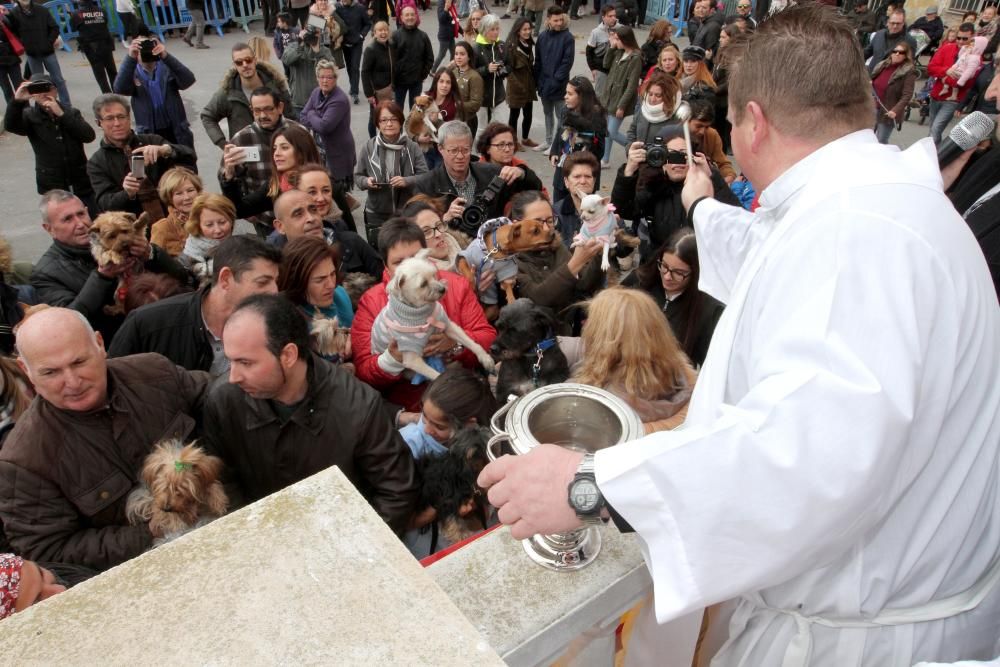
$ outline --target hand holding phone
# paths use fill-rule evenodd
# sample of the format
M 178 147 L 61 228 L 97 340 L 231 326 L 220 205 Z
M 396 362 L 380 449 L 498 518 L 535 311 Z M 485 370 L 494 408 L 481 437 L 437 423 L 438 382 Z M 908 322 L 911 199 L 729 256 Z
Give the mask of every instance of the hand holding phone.
M 242 148 L 243 155 L 242 162 L 247 163 L 254 163 L 261 162 L 261 146 L 257 145 L 252 146 L 246 146 Z
M 133 154 L 131 157 L 131 174 L 135 179 L 140 180 L 145 177 L 145 162 L 143 154 Z

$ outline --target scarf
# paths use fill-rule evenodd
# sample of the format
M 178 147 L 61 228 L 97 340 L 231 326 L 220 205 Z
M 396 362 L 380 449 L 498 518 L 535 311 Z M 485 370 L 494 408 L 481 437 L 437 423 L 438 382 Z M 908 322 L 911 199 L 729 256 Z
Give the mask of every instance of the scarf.
M 401 175 L 401 167 L 400 154 L 406 147 L 405 140 L 401 134 L 396 143 L 390 143 L 379 131 L 374 138 L 373 149 L 369 157 L 369 163 L 378 182 L 388 182 L 392 176 Z
M 151 108 L 153 113 L 153 125 L 150 130 L 171 128 L 171 123 L 166 111 L 166 88 L 167 80 L 166 69 L 159 61 L 154 68 L 151 75 L 140 63 L 135 69 L 136 76 L 149 95 Z
M 189 235 L 185 243 L 183 254 L 199 262 L 205 262 L 208 258 L 209 254 L 222 242 L 220 241 L 199 236 Z
M 645 97 L 642 102 L 641 111 L 643 116 L 649 123 L 661 123 L 666 121 L 669 118 L 663 108 L 663 104 L 653 105 L 646 101 Z
M 448 11 L 452 21 L 452 27 L 455 39 L 459 38 L 461 34 L 460 20 L 455 2 L 452 4 Z

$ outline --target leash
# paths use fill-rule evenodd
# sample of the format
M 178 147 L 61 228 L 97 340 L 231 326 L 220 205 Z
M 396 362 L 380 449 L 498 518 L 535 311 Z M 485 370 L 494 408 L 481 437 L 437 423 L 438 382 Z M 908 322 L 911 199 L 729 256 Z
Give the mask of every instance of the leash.
M 123 304 L 128 293 L 128 289 L 131 282 L 132 274 L 131 269 L 128 269 L 120 275 L 120 281 L 115 293 L 115 301 L 121 304 Z
M 553 335 L 537 343 L 534 349 L 536 360 L 532 367 L 532 382 L 535 389 L 539 388 L 539 382 L 540 370 L 545 351 L 550 349 L 558 342 Z

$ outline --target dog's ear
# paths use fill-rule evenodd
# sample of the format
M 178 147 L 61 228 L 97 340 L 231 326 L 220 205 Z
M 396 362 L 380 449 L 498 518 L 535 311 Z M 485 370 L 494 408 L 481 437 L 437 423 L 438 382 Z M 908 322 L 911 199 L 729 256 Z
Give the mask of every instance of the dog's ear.
M 393 277 L 390 281 L 387 287 L 388 291 L 392 292 L 398 290 L 402 288 L 405 282 L 405 278 L 403 274 L 399 271 L 397 266 L 397 270 Z
M 522 233 L 522 225 L 518 224 L 514 224 L 516 225 L 512 225 L 511 234 L 511 239 L 515 239 L 520 237 Z
M 149 226 L 150 222 L 150 217 L 149 213 L 145 211 L 137 217 L 132 227 L 133 231 L 137 232 L 141 231 L 145 229 Z
M 422 259 L 427 260 L 430 255 L 431 251 L 427 248 L 423 248 L 414 256 L 418 259 Z
M 600 205 L 604 207 L 608 206 L 610 202 L 610 197 L 604 197 L 600 199 Z
M 578 188 L 577 193 L 578 197 L 581 201 L 581 202 L 589 195 Z

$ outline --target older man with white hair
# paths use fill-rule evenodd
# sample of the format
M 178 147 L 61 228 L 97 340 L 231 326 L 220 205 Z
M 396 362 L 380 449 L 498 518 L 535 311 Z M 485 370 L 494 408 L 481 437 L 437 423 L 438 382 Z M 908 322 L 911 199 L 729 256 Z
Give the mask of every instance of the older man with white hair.
M 143 462 L 155 443 L 164 438 L 193 439 L 209 377 L 206 373 L 185 371 L 156 353 L 107 360 L 102 338 L 78 311 L 51 307 L 26 318 L 17 332 L 18 363 L 30 379 L 37 394 L 8 437 L 0 454 L 0 517 L 12 547 L 24 557 L 44 562 L 76 565 L 98 573 L 146 551 L 155 537 L 146 525 L 130 525 L 125 516 L 126 497 L 138 481 Z

